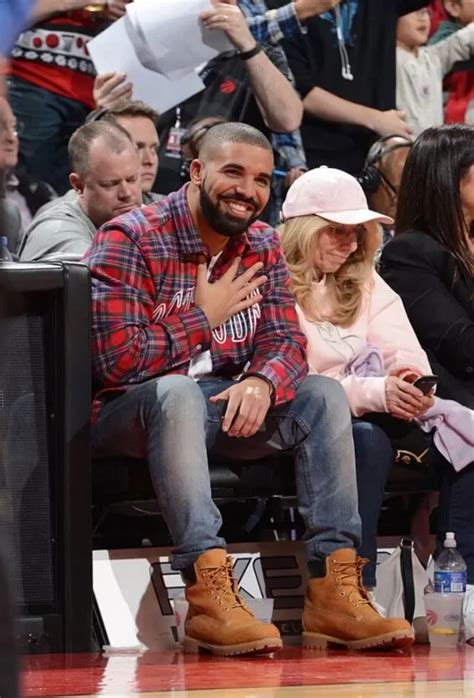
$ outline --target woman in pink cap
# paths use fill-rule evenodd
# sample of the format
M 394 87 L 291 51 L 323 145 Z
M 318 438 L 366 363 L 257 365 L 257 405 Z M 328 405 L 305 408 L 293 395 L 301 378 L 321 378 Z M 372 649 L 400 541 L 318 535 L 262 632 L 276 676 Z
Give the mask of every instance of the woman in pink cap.
M 376 533 L 388 471 L 393 461 L 393 447 L 385 431 L 365 416 L 371 413 L 387 413 L 397 420 L 411 421 L 432 406 L 432 396 L 426 396 L 411 384 L 417 378 L 431 373 L 430 366 L 411 326 L 400 298 L 375 271 L 374 258 L 381 241 L 381 223 L 392 225 L 392 219 L 370 210 L 362 188 L 354 177 L 337 169 L 320 167 L 303 174 L 290 188 L 282 208 L 283 223 L 280 230 L 301 326 L 308 339 L 307 347 L 309 371 L 339 380 L 345 389 L 354 420 L 353 428 L 357 467 L 359 506 L 362 522 L 362 545 L 359 552 L 370 560 L 363 573 L 366 587 L 375 587 Z

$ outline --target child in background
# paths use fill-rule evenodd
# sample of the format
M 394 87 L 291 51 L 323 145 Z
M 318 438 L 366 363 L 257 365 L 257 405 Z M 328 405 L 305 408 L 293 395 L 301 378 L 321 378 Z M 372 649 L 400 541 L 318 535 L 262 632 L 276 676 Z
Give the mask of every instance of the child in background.
M 474 124 L 474 61 L 471 57 L 470 61 L 455 64 L 452 73 L 446 77 L 444 82 L 445 98 L 445 108 L 444 115 L 446 123 L 467 123 Z M 429 43 L 433 45 L 445 39 L 474 20 L 474 0 L 443 0 L 443 6 L 448 17 L 446 21 L 441 22 L 436 32 L 431 38 Z
M 406 112 L 408 125 L 413 129 L 414 138 L 426 128 L 443 124 L 442 78 L 448 73 L 456 62 L 468 59 L 474 51 L 474 23 L 470 22 L 467 26 L 434 45 L 426 46 L 430 30 L 430 11 L 424 8 L 400 17 L 397 24 L 397 73 L 396 96 L 397 108 Z

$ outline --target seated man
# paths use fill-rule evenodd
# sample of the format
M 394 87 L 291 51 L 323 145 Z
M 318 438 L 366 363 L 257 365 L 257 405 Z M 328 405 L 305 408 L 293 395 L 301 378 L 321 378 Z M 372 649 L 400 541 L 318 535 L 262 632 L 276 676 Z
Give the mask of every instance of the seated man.
M 83 255 L 89 247 L 97 228 L 114 217 L 129 211 L 142 203 L 139 155 L 129 133 L 119 125 L 105 122 L 87 124 L 79 128 L 70 139 L 68 148 L 71 168 L 69 179 L 73 190 L 39 212 L 26 231 L 19 248 L 20 261 L 38 261 L 53 256 L 58 259 L 63 255 Z
M 211 497 L 207 452 L 228 458 L 253 459 L 281 450 L 294 449 L 299 508 L 305 520 L 309 578 L 303 621 L 305 646 L 316 648 L 331 642 L 354 648 L 411 645 L 412 629 L 404 619 L 384 619 L 373 607 L 361 582 L 362 561 L 356 555 L 360 533 L 350 412 L 341 386 L 330 378 L 306 375 L 305 340 L 298 326 L 294 300 L 287 288 L 288 275 L 275 230 L 256 220 L 268 201 L 273 161 L 271 145 L 262 133 L 247 124 L 231 122 L 214 126 L 206 135 L 198 156 L 190 165 L 191 182 L 159 203 L 116 219 L 99 230 L 86 257 L 93 279 L 93 369 L 95 386 L 93 445 L 97 455 L 147 457 L 158 501 L 174 542 L 172 566 L 184 575 L 189 611 L 185 624 L 184 650 L 204 648 L 218 655 L 271 652 L 282 646 L 277 627 L 257 621 L 238 592 L 223 538 L 219 536 L 222 518 Z
M 159 117 L 158 113 L 144 102 L 137 100 L 129 100 L 120 102 L 116 105 L 104 111 L 95 112 L 97 118 L 119 124 L 129 133 L 138 150 L 141 163 L 141 178 L 143 198 L 143 203 L 147 205 L 161 199 L 162 195 L 156 194 L 152 190 L 157 174 L 159 164 L 158 149 L 160 144 L 156 125 Z

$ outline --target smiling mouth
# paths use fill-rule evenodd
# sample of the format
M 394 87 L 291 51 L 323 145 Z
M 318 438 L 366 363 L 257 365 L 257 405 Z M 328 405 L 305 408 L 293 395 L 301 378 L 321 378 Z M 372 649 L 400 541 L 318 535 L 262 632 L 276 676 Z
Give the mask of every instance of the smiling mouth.
M 221 199 L 229 211 L 234 217 L 239 218 L 246 218 L 251 215 L 255 212 L 255 208 L 251 205 L 245 202 L 237 200 L 225 199 Z

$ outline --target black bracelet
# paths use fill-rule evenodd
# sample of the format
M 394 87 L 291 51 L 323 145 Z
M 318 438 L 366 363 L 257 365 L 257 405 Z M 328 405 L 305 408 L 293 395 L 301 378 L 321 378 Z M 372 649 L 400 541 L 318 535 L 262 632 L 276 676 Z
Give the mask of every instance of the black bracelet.
M 239 52 L 238 55 L 239 56 L 241 60 L 246 61 L 252 58 L 257 55 L 262 51 L 262 47 L 260 43 L 257 42 L 255 46 L 255 47 L 248 51 L 244 52 Z

